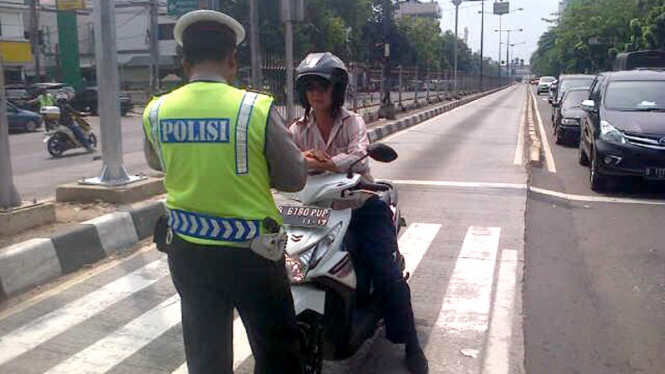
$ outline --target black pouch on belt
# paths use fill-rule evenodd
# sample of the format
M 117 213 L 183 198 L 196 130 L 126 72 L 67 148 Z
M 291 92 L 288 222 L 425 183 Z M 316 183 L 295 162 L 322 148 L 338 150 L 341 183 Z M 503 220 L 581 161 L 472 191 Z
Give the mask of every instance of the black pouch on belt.
M 153 241 L 156 245 L 157 250 L 164 253 L 168 254 L 169 240 L 167 239 L 169 235 L 170 229 L 168 225 L 168 220 L 166 215 L 163 215 L 158 218 L 154 231 L 154 236 Z

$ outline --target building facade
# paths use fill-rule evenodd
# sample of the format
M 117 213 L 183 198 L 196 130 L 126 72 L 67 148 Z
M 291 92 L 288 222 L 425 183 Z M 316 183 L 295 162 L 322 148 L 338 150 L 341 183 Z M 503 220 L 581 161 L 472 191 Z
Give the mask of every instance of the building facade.
M 24 14 L 28 14 L 28 8 L 24 4 L 24 0 L 3 0 L 0 4 L 0 54 L 2 58 L 5 75 L 5 80 L 8 84 L 22 81 L 25 77 L 26 69 L 32 66 L 33 60 L 30 43 L 26 38 L 25 32 L 27 28 L 24 23 Z
M 150 10 L 148 1 L 135 1 L 131 2 L 117 2 L 116 7 L 116 30 L 118 62 L 122 90 L 144 90 L 149 86 L 151 57 L 149 49 L 150 37 Z M 43 4 L 39 11 L 39 28 L 41 35 L 40 56 L 42 63 L 41 74 L 46 81 L 60 81 L 62 78 L 59 61 L 59 36 L 56 10 L 53 5 Z M 77 11 L 77 27 L 80 65 L 85 85 L 94 85 L 96 80 L 95 40 L 94 20 L 90 1 L 87 10 Z M 162 3 L 159 13 L 159 30 L 160 74 L 161 78 L 179 69 L 180 64 L 176 56 L 176 43 L 173 37 L 173 29 L 177 19 L 167 15 L 166 1 Z M 28 79 L 35 76 L 34 64 L 30 63 L 25 70 Z M 29 22 L 30 12 L 26 10 L 23 16 L 23 23 Z

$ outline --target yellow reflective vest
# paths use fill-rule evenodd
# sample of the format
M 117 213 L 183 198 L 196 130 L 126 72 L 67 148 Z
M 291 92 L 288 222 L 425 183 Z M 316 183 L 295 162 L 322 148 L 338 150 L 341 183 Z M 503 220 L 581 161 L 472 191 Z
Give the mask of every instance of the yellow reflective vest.
M 153 99 L 146 108 L 143 115 L 143 125 L 147 136 L 160 159 L 165 176 L 164 182 L 167 193 L 166 203 L 169 215 L 169 225 L 175 233 L 191 243 L 247 247 L 248 241 L 265 232 L 264 220 L 269 217 L 278 223 L 282 222 L 271 193 L 268 165 L 264 155 L 266 131 L 272 99 L 268 96 L 237 89 L 224 83 L 210 82 L 193 82 L 167 94 Z

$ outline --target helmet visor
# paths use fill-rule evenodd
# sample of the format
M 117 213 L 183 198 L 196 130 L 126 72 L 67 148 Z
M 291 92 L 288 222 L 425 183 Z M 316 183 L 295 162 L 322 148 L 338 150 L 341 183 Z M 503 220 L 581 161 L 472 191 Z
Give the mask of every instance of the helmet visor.
M 324 93 L 329 91 L 332 85 L 331 82 L 319 76 L 311 75 L 312 76 L 307 76 L 303 78 L 302 85 L 306 92 L 313 92 Z

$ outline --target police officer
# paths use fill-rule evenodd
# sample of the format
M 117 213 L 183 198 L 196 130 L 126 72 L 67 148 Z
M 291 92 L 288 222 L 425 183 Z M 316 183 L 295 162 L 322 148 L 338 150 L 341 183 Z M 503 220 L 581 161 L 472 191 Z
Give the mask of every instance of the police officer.
M 235 19 L 216 11 L 201 10 L 188 13 L 179 19 L 174 30 L 174 37 L 183 50 L 183 66 L 190 83 L 157 98 L 146 107 L 143 118 L 146 135 L 146 156 L 151 167 L 164 170 L 167 195 L 168 227 L 164 236 L 158 224 L 155 239 L 167 253 L 173 281 L 181 297 L 183 331 L 188 368 L 190 374 L 233 373 L 233 308 L 237 309 L 246 329 L 255 360 L 255 373 L 301 373 L 298 334 L 292 298 L 283 260 L 281 219 L 270 192 L 271 187 L 288 192 L 300 191 L 306 182 L 307 168 L 304 158 L 293 142 L 287 128 L 273 107 L 273 100 L 265 95 L 245 91 L 233 87 L 238 65 L 236 46 L 244 40 L 245 30 Z

